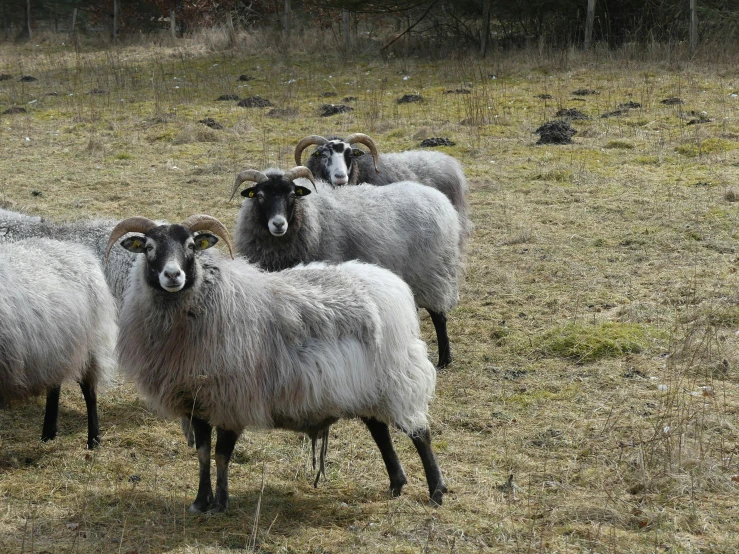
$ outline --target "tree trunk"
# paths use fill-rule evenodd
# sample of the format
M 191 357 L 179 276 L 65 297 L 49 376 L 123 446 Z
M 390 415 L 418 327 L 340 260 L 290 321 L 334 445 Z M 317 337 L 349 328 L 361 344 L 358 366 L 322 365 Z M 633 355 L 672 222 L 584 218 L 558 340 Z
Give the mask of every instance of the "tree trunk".
M 27 31 L 29 40 L 33 38 L 31 24 L 31 4 L 30 0 L 26 0 L 26 13 Z
M 343 24 L 344 44 L 345 52 L 349 52 L 351 46 L 350 29 L 350 13 L 347 9 L 343 9 Z
M 486 54 L 488 45 L 488 38 L 490 30 L 490 16 L 492 0 L 484 0 L 483 9 L 483 26 L 481 32 L 481 42 L 480 51 L 481 57 L 485 58 Z
M 115 43 L 117 39 L 118 29 L 118 12 L 119 8 L 118 4 L 118 0 L 113 0 L 113 4 L 112 27 L 112 42 Z
M 594 20 L 594 14 L 595 0 L 588 0 L 586 19 L 584 42 L 584 49 L 585 51 L 589 50 L 591 43 Z
M 229 42 L 229 47 L 235 47 L 236 43 L 236 35 L 235 28 L 233 20 L 233 12 L 229 11 L 227 15 L 227 26 Z
M 172 39 L 176 39 L 176 30 L 175 9 L 173 8 L 171 9 L 170 10 L 170 31 L 171 37 Z
M 72 18 L 71 27 L 70 38 L 74 37 L 76 23 L 77 13 L 77 7 L 73 8 Z
M 284 27 L 284 36 L 285 46 L 289 47 L 290 42 L 291 26 L 291 0 L 285 0 L 284 7 L 284 18 L 285 22 Z
M 690 45 L 690 52 L 691 56 L 695 54 L 697 49 L 698 35 L 697 24 L 698 26 L 697 13 L 697 0 L 690 0 Z

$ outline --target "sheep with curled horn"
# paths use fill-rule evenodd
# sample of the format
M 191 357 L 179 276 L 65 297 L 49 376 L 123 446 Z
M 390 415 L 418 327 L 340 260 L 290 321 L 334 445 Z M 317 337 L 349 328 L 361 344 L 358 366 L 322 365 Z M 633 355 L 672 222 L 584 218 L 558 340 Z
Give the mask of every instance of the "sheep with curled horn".
M 46 393 L 46 406 L 42 431 L 42 441 L 56 438 L 61 386 L 65 381 L 74 380 L 79 383 L 86 403 L 88 420 L 87 448 L 92 449 L 100 442 L 97 403 L 98 389 L 108 378 L 114 367 L 113 351 L 117 334 L 115 302 L 108 289 L 99 260 L 87 248 L 75 243 L 39 238 L 32 238 L 10 243 L 0 243 L 0 281 L 5 285 L 0 300 L 0 406 Z
M 447 198 L 437 190 L 414 182 L 400 182 L 381 187 L 364 184 L 351 187 L 332 187 L 320 181 L 314 182 L 318 194 L 311 195 L 310 189 L 301 185 L 298 176 L 313 180 L 308 168 L 299 166 L 283 174 L 280 170 L 270 169 L 263 172 L 252 169 L 243 171 L 236 177 L 232 193 L 232 198 L 243 182 L 253 181 L 257 184 L 243 190 L 241 194 L 244 198 L 237 220 L 234 236 L 235 250 L 252 262 L 269 271 L 277 271 L 313 261 L 341 262 L 355 259 L 390 269 L 405 280 L 413 292 L 417 305 L 428 310 L 435 327 L 439 352 L 439 367 L 445 367 L 453 360 L 447 330 L 447 312 L 457 305 L 459 282 L 463 267 L 462 234 L 457 213 Z
M 392 443 L 388 426 L 396 426 L 409 435 L 421 457 L 432 501 L 440 505 L 446 488 L 432 449 L 427 410 L 435 387 L 435 371 L 427 356 L 411 291 L 401 279 L 386 269 L 354 261 L 336 265 L 316 263 L 267 274 L 242 258 L 231 261 L 209 249 L 221 239 L 231 248 L 228 232 L 218 220 L 208 216 L 192 216 L 181 224 L 160 225 L 139 216 L 120 222 L 111 233 L 107 250 L 128 233 L 137 233 L 120 241 L 121 247 L 140 255 L 134 265 L 119 318 L 120 332 L 117 351 L 120 367 L 157 410 L 175 417 L 190 417 L 200 464 L 198 491 L 190 512 L 223 511 L 228 507 L 228 465 L 236 440 L 245 428 L 283 428 L 305 433 L 320 432 L 342 417 L 360 417 L 370 430 L 387 467 L 392 495 L 399 495 L 407 480 Z M 210 477 L 211 427 L 216 426 L 216 489 L 214 494 Z
M 295 161 L 298 166 L 302 164 L 302 153 L 307 147 L 315 144 L 316 148 L 306 160 L 305 166 L 310 170 L 316 179 L 323 180 L 337 186 L 365 183 L 380 186 L 402 181 L 414 181 L 437 189 L 447 196 L 459 214 L 462 242 L 466 241 L 472 229 L 468 217 L 468 206 L 467 202 L 468 186 L 462 167 L 456 159 L 443 153 L 423 150 L 413 150 L 397 153 L 378 153 L 375 143 L 368 135 L 361 133 L 354 133 L 343 139 L 335 136 L 326 138 L 319 135 L 310 135 L 300 140 L 295 149 Z M 362 144 L 368 147 L 371 153 L 371 158 L 362 150 L 353 145 Z

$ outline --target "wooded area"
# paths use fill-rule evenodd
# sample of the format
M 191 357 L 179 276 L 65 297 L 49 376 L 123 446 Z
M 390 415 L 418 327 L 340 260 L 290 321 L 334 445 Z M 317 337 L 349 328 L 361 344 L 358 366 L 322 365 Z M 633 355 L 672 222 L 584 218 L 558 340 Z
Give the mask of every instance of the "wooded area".
M 307 28 L 331 28 L 341 35 L 346 49 L 359 45 L 362 38 L 375 38 L 378 24 L 394 26 L 398 35 L 404 33 L 415 39 L 458 48 L 477 48 L 483 57 L 491 47 L 506 48 L 545 43 L 557 47 L 575 45 L 588 49 L 594 42 L 617 46 L 626 42 L 649 42 L 688 41 L 693 53 L 698 47 L 698 39 L 737 40 L 739 33 L 739 0 L 539 0 L 435 0 L 429 3 L 410 0 L 331 0 L 327 2 L 316 0 L 194 0 L 185 2 L 178 0 L 6 0 L 0 6 L 0 40 L 19 40 L 32 37 L 37 30 L 71 32 L 74 27 L 82 33 L 115 41 L 117 37 L 135 33 L 165 32 L 177 38 L 201 26 L 234 26 L 238 28 L 271 27 L 280 32 L 287 44 Z

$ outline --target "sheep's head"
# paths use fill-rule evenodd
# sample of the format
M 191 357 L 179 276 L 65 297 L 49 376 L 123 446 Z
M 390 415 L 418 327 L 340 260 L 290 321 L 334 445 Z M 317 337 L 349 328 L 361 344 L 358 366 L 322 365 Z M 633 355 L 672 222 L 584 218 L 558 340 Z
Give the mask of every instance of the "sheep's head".
M 365 144 L 370 150 L 374 159 L 375 169 L 379 174 L 378 163 L 378 155 L 376 147 L 372 139 L 365 134 L 355 133 L 343 140 L 338 138 L 326 138 L 316 135 L 307 136 L 298 143 L 295 150 L 295 159 L 297 164 L 301 163 L 302 152 L 310 145 L 316 145 L 317 147 L 310 156 L 308 164 L 319 178 L 330 182 L 337 187 L 348 183 L 356 159 L 366 153 L 362 150 L 352 147 L 358 143 Z
M 228 232 L 223 224 L 216 219 L 206 215 L 192 215 L 180 224 L 160 225 L 144 217 L 132 217 L 118 223 L 111 233 L 106 252 L 106 261 L 113 245 L 122 237 L 128 233 L 138 233 L 122 240 L 120 244 L 124 248 L 134 253 L 144 253 L 146 258 L 146 280 L 152 288 L 174 293 L 191 287 L 195 279 L 197 253 L 214 246 L 221 237 L 232 253 L 232 245 Z
M 242 182 L 251 181 L 257 183 L 253 186 L 245 189 L 240 194 L 249 201 L 254 202 L 254 207 L 260 224 L 276 237 L 280 237 L 285 235 L 294 219 L 296 202 L 311 193 L 309 188 L 295 184 L 294 180 L 301 177 L 309 180 L 315 186 L 312 174 L 306 167 L 298 166 L 282 174 L 274 173 L 267 175 L 255 170 L 245 170 L 237 176 L 232 193 L 232 199 Z

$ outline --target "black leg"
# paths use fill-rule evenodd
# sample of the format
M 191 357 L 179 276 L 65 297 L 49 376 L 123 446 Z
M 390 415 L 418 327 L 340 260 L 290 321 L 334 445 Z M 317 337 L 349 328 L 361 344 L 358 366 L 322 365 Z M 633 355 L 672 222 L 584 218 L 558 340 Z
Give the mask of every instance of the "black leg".
M 213 494 L 210 473 L 211 439 L 212 429 L 211 425 L 207 422 L 198 418 L 192 417 L 191 424 L 194 433 L 199 465 L 199 483 L 198 492 L 196 498 L 189 508 L 190 513 L 199 513 L 207 511 L 213 500 Z
M 86 380 L 80 381 L 80 386 L 86 403 L 88 420 L 88 433 L 87 448 L 92 449 L 100 443 L 99 432 L 99 423 L 97 407 L 97 398 L 95 386 Z
M 61 387 L 60 386 L 48 389 L 47 394 L 46 405 L 41 440 L 46 441 L 54 439 L 57 435 L 57 425 L 59 409 L 59 402 Z
M 194 433 L 191 427 L 190 421 L 190 417 L 182 416 L 180 420 L 182 430 L 185 437 L 187 441 L 187 445 L 192 448 L 195 444 L 195 440 Z
M 414 444 L 423 463 L 429 489 L 431 500 L 438 505 L 442 505 L 443 494 L 447 492 L 447 488 L 445 484 L 440 470 L 431 446 L 431 436 L 429 428 L 409 435 Z
M 406 476 L 393 446 L 388 425 L 373 418 L 362 418 L 362 419 L 370 431 L 381 453 L 390 479 L 390 489 L 392 496 L 400 496 L 403 487 L 407 482 Z
M 445 312 L 435 312 L 427 309 L 430 315 L 436 331 L 439 356 L 438 368 L 443 368 L 447 366 L 452 362 L 451 349 L 447 332 L 447 318 Z
M 216 471 L 217 472 L 215 501 L 212 511 L 217 512 L 222 512 L 226 510 L 228 506 L 229 497 L 228 490 L 228 466 L 239 434 L 232 431 L 216 428 L 217 441 L 215 449 Z

